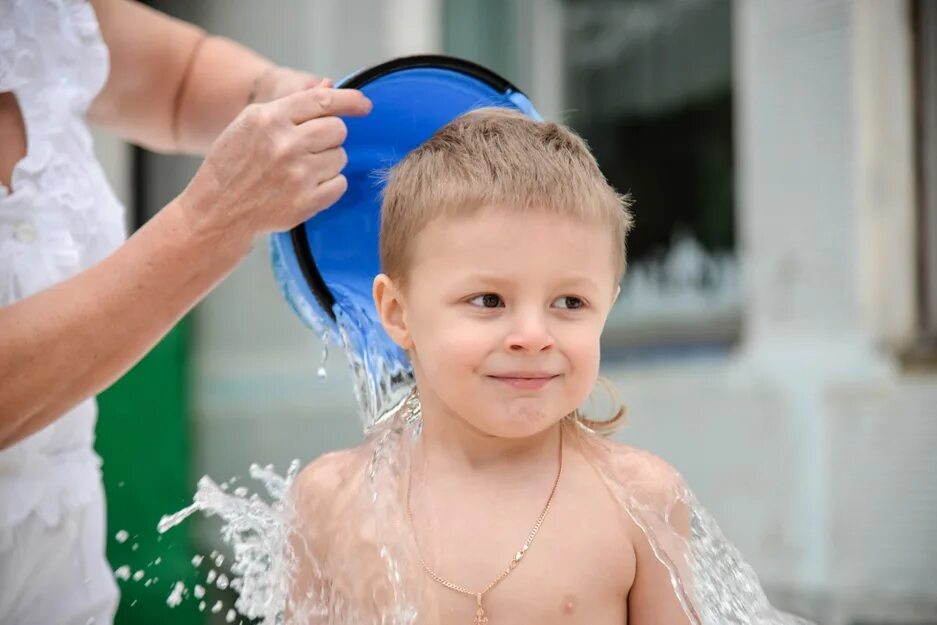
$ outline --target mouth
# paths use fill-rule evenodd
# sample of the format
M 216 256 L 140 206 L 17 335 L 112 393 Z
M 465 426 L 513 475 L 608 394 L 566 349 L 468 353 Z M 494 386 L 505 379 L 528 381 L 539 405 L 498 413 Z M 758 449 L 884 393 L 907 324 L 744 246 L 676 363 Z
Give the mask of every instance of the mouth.
M 517 389 L 524 390 L 539 390 L 545 387 L 553 380 L 560 376 L 540 373 L 512 373 L 504 375 L 488 375 L 489 378 L 498 382 Z

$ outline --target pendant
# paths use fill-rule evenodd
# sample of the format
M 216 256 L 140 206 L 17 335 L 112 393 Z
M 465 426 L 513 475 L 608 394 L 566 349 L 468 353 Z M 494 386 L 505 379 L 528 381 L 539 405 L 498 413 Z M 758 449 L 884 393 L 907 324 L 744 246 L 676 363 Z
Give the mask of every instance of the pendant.
M 487 625 L 489 620 L 486 615 L 485 611 L 482 605 L 482 594 L 480 593 L 476 595 L 477 602 L 477 606 L 475 618 L 473 620 L 473 625 Z

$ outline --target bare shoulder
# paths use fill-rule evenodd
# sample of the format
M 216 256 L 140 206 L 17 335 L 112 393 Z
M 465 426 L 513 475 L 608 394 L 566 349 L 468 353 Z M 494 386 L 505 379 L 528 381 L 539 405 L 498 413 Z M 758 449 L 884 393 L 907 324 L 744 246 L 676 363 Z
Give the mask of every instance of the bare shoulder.
M 641 484 L 649 492 L 673 493 L 675 489 L 683 487 L 684 482 L 683 477 L 680 473 L 670 462 L 651 452 L 640 448 L 613 441 L 607 440 L 605 444 L 610 453 L 610 459 L 617 471 L 619 479 L 626 479 Z
M 304 467 L 293 481 L 290 494 L 291 540 L 294 544 L 294 549 L 305 557 L 322 564 L 330 551 L 333 540 L 342 531 L 342 527 L 348 522 L 346 518 L 353 503 L 354 494 L 360 490 L 355 484 L 363 473 L 359 468 L 361 454 L 356 447 L 327 453 L 317 458 Z
M 620 496 L 631 520 L 630 531 L 636 562 L 636 572 L 628 597 L 629 623 L 657 623 L 690 624 L 673 586 L 672 575 L 676 575 L 682 580 L 689 579 L 690 572 L 686 570 L 686 549 L 691 536 L 691 508 L 689 494 L 682 475 L 670 462 L 644 449 L 609 441 L 606 445 Z
M 297 476 L 295 482 L 295 487 L 300 490 L 313 490 L 337 485 L 344 478 L 348 468 L 355 458 L 355 448 L 333 451 L 323 454 L 306 465 Z
M 657 520 L 653 523 L 663 523 L 679 535 L 690 536 L 691 494 L 682 475 L 670 462 L 647 450 L 613 441 L 605 441 L 606 462 L 612 474 L 608 477 L 616 483 L 612 486 L 617 493 L 619 501 L 626 504 L 630 517 L 643 516 L 645 524 L 652 517 Z M 636 536 L 640 539 L 644 538 L 642 532 Z
M 349 482 L 354 480 L 361 472 L 355 470 L 359 464 L 361 455 L 358 448 L 349 448 L 325 453 L 314 460 L 304 467 L 296 477 L 292 486 L 292 495 L 299 508 L 308 505 L 320 506 L 323 502 L 334 500 L 337 493 L 349 486 Z

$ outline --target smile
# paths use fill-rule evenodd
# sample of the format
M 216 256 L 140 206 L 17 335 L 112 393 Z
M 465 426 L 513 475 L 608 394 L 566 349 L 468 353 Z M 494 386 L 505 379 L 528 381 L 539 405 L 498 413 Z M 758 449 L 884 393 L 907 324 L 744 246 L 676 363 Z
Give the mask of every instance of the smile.
M 508 376 L 487 376 L 494 380 L 517 389 L 526 390 L 539 390 L 543 388 L 551 381 L 559 376 L 555 375 L 547 376 L 527 377 L 510 375 Z

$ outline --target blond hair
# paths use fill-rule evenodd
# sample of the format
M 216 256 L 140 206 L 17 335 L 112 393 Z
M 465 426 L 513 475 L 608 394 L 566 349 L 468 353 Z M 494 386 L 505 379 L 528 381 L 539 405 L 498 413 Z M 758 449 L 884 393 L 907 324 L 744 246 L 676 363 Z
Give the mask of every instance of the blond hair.
M 432 220 L 439 217 L 470 215 L 485 207 L 496 206 L 518 211 L 535 210 L 558 214 L 585 221 L 606 224 L 613 241 L 617 282 L 625 271 L 625 240 L 632 224 L 629 196 L 619 193 L 609 185 L 583 139 L 570 129 L 558 123 L 537 121 L 519 112 L 501 108 L 482 108 L 464 114 L 438 130 L 430 139 L 408 154 L 388 173 L 383 195 L 380 235 L 381 270 L 401 287 L 405 286 L 412 247 L 418 233 Z M 591 429 L 607 432 L 624 417 L 622 407 L 610 421 L 592 421 L 576 412 L 572 416 Z

